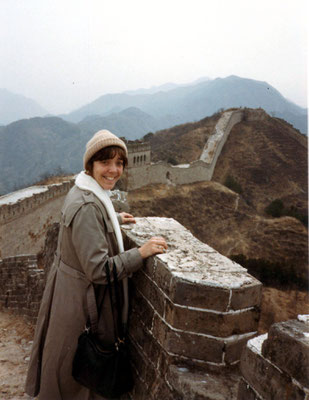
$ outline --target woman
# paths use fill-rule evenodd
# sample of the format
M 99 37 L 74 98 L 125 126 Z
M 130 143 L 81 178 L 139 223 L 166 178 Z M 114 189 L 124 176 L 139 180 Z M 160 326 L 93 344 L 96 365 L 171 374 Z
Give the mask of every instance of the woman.
M 86 295 L 89 285 L 94 284 L 97 302 L 103 301 L 99 321 L 98 335 L 104 343 L 114 343 L 114 328 L 109 297 L 104 295 L 107 283 L 104 265 L 112 258 L 116 266 L 118 277 L 123 287 L 123 305 L 122 322 L 126 324 L 128 306 L 127 277 L 143 266 L 143 259 L 153 255 L 163 253 L 167 247 L 165 240 L 160 237 L 153 237 L 141 247 L 124 251 L 119 223 L 135 223 L 134 217 L 127 213 L 121 213 L 117 217 L 107 192 L 112 189 L 121 176 L 127 163 L 127 149 L 124 142 L 107 130 L 101 130 L 94 135 L 87 144 L 84 156 L 84 171 L 77 176 L 74 187 L 69 192 L 63 206 L 55 261 L 49 274 L 39 313 L 26 383 L 26 393 L 42 400 L 84 400 L 101 398 L 76 382 L 72 376 L 72 362 L 75 352 L 79 335 L 83 332 L 88 316 Z

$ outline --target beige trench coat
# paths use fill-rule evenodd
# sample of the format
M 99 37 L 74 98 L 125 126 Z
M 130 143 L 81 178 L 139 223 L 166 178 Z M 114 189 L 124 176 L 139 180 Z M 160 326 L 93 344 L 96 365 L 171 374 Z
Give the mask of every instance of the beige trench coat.
M 53 266 L 49 274 L 39 313 L 26 382 L 26 392 L 31 396 L 37 396 L 41 400 L 87 400 L 95 398 L 94 394 L 77 383 L 72 376 L 72 362 L 77 345 L 78 336 L 83 332 L 88 317 L 86 297 L 86 293 L 90 284 L 94 283 L 97 301 L 103 298 L 103 304 L 99 319 L 99 333 L 102 340 L 110 343 L 114 341 L 113 324 L 109 295 L 104 296 L 106 284 L 105 264 L 111 256 L 115 262 L 119 279 L 126 277 L 142 266 L 142 259 L 136 247 L 118 255 L 118 247 L 111 222 L 103 205 L 93 193 L 84 191 L 74 186 L 68 194 L 63 207 L 57 252 Z

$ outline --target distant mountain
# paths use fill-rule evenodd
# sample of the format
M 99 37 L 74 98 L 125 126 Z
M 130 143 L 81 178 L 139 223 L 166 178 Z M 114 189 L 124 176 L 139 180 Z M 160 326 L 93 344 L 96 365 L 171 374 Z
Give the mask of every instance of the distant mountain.
M 99 116 L 88 116 L 78 124 L 65 121 L 58 117 L 33 118 L 20 120 L 5 126 L 0 126 L 0 195 L 31 184 L 48 175 L 60 174 L 61 172 L 74 173 L 82 170 L 82 158 L 86 142 L 90 139 L 95 132 L 101 129 L 108 129 L 119 136 L 123 136 L 130 141 L 141 137 L 147 133 L 161 128 L 160 123 L 153 117 L 136 108 L 132 107 L 117 113 L 113 113 L 105 117 Z M 173 120 L 168 120 L 166 124 L 171 124 Z
M 176 124 L 177 120 L 172 118 L 163 122 L 159 119 L 157 119 L 135 107 L 131 107 L 117 113 L 113 113 L 106 116 L 89 116 L 83 119 L 78 125 L 84 133 L 93 134 L 97 131 L 103 128 L 111 131 L 118 136 L 122 136 L 129 140 L 134 140 L 140 138 L 146 133 L 156 131 L 162 128 L 166 124 Z
M 52 117 L 25 119 L 0 127 L 0 195 L 4 194 L 19 188 L 27 186 L 41 179 L 47 175 L 53 175 L 63 173 L 74 173 L 82 170 L 82 157 L 86 143 L 97 130 L 105 128 L 110 130 L 119 136 L 123 136 L 130 141 L 139 138 L 150 132 L 157 132 L 156 137 L 160 136 L 161 142 L 152 142 L 153 152 L 153 159 L 156 159 L 156 154 L 160 149 L 159 159 L 177 160 L 175 162 L 185 162 L 184 156 L 188 157 L 196 151 L 200 151 L 205 142 L 205 137 L 200 137 L 200 142 L 194 146 L 190 131 L 192 123 L 186 127 L 180 124 L 181 120 L 172 115 L 167 115 L 160 119 L 152 116 L 135 107 L 131 107 L 104 117 L 97 115 L 89 116 L 77 124 L 65 121 L 58 117 Z M 175 136 L 170 144 L 165 142 L 169 137 L 162 128 L 166 126 L 172 125 Z M 186 150 L 185 155 L 181 149 L 182 141 L 178 136 L 182 134 L 186 132 L 184 137 Z M 210 124 L 207 128 L 202 129 L 204 136 L 213 130 L 214 125 Z M 206 123 L 203 118 L 197 125 Z M 194 136 L 199 132 L 197 128 Z
M 110 94 L 105 95 L 63 117 L 69 121 L 78 122 L 90 115 L 97 114 L 106 114 L 132 107 L 138 108 L 158 120 L 163 119 L 168 115 L 170 120 L 176 120 L 180 123 L 196 121 L 211 115 L 220 109 L 235 107 L 262 108 L 272 115 L 281 117 L 292 124 L 303 133 L 307 133 L 307 110 L 287 100 L 272 86 L 265 82 L 233 76 L 204 81 L 187 86 L 178 87 L 167 91 L 158 91 L 154 93 L 130 94 L 126 93 Z M 173 125 L 165 125 L 165 129 Z
M 50 117 L 42 118 L 39 117 L 26 120 L 21 120 L 0 128 L 0 195 L 10 192 L 19 188 L 27 186 L 39 180 L 48 175 L 59 174 L 63 171 L 66 172 L 76 172 L 82 169 L 82 158 L 85 142 L 80 131 L 78 126 L 67 122 L 55 117 Z
M 126 94 L 132 95 L 147 94 L 153 94 L 161 91 L 166 92 L 175 89 L 179 87 L 183 87 L 195 85 L 202 82 L 210 80 L 210 78 L 206 77 L 202 77 L 195 81 L 190 83 L 184 84 L 167 83 L 159 86 L 154 86 L 148 89 L 140 89 L 123 92 Z
M 26 118 L 30 118 L 38 116 L 43 116 L 48 114 L 48 111 L 41 107 L 38 103 L 31 99 L 25 97 L 21 95 L 12 93 L 5 89 L 0 89 L 0 124 L 5 125 L 18 120 Z

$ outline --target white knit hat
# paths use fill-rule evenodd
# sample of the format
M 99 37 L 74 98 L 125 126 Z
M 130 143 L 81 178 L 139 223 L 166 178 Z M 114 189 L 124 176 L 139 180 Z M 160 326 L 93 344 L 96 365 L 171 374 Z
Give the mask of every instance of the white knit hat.
M 126 156 L 128 156 L 128 152 L 125 143 L 114 134 L 107 130 L 100 130 L 87 142 L 86 146 L 86 150 L 83 159 L 84 168 L 86 169 L 86 164 L 95 153 L 104 148 L 110 146 L 117 146 L 121 148 L 126 152 Z

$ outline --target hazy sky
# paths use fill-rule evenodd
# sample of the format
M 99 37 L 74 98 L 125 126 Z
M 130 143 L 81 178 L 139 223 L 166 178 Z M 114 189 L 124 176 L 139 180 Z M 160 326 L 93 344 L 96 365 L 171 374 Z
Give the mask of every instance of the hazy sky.
M 277 89 L 286 97 L 301 106 L 307 106 L 307 35 L 308 11 L 307 0 L 0 0 L 0 87 L 34 99 L 51 113 L 61 113 L 68 112 L 91 101 L 104 94 L 149 87 L 169 82 L 186 83 L 205 76 L 212 78 L 232 75 L 266 81 Z

